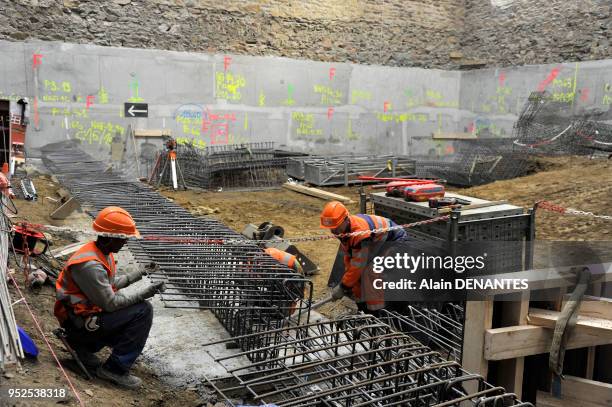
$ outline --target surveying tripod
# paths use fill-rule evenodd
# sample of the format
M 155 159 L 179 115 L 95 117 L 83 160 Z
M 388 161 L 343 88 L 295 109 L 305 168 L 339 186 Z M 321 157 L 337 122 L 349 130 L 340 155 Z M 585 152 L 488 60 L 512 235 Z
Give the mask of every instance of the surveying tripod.
M 171 177 L 173 189 L 177 190 L 179 186 L 179 180 L 183 190 L 187 190 L 187 188 L 180 165 L 178 159 L 176 149 L 177 145 L 176 140 L 171 138 L 166 141 L 164 151 L 158 155 L 157 160 L 150 177 L 149 181 L 150 183 L 156 174 L 158 177 L 156 187 L 159 187 L 163 179 L 170 162 Z M 164 162 L 163 167 L 157 175 L 156 173 L 160 168 L 162 159 Z

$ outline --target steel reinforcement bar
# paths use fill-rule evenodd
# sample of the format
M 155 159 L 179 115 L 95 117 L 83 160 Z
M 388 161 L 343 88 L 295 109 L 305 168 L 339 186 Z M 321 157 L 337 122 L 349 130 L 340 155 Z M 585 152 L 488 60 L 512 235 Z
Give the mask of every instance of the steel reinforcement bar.
M 206 345 L 215 345 L 230 341 L 240 343 L 244 352 L 215 359 L 233 376 L 235 384 L 223 386 L 228 380 L 208 380 L 231 405 L 231 395 L 239 391 L 257 403 L 287 407 L 326 406 L 344 407 L 385 406 L 476 406 L 483 407 L 506 406 L 533 406 L 529 403 L 521 403 L 515 394 L 507 393 L 504 388 L 490 385 L 481 376 L 464 371 L 457 361 L 447 359 L 412 337 L 395 329 L 390 323 L 390 314 L 384 320 L 372 316 L 360 314 L 337 319 L 255 333 Z M 253 362 L 249 367 L 234 367 L 233 359 L 246 356 Z
M 196 218 L 183 208 L 167 199 L 142 183 L 127 180 L 117 174 L 106 171 L 108 166 L 69 143 L 59 143 L 43 147 L 44 164 L 92 215 L 108 206 L 121 206 L 133 216 L 144 239 L 130 239 L 127 245 L 139 262 L 151 265 L 150 276 L 154 279 L 163 279 L 168 289 L 160 296 L 167 307 L 211 309 L 232 336 L 277 328 L 287 323 L 287 317 L 293 314 L 302 320 L 308 320 L 310 310 L 311 282 L 274 260 L 255 244 L 216 220 L 208 218 Z M 227 240 L 231 242 L 221 245 L 213 242 Z

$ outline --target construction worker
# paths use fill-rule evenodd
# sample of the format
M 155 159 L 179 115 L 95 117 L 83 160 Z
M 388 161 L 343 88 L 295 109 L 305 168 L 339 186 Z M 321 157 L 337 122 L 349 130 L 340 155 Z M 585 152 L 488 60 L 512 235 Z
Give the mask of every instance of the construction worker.
M 364 272 L 367 268 L 370 261 L 385 242 L 395 242 L 409 240 L 406 232 L 402 229 L 396 229 L 391 231 L 373 232 L 377 229 L 398 226 L 391 220 L 380 216 L 364 214 L 352 215 L 342 203 L 337 201 L 332 201 L 325 205 L 320 217 L 320 224 L 321 228 L 329 229 L 340 241 L 340 248 L 344 256 L 344 273 L 340 283 L 332 289 L 332 299 L 338 300 L 347 295 L 352 297 L 356 302 L 359 310 L 368 313 L 374 313 L 384 307 L 384 295 L 380 292 L 376 292 L 370 284 L 363 284 L 362 279 Z M 346 233 L 363 232 L 352 236 L 342 236 Z M 362 285 L 364 285 L 366 292 L 362 293 Z
M 264 249 L 266 253 L 275 259 L 280 263 L 285 265 L 289 268 L 300 274 L 304 274 L 301 265 L 294 255 L 284 251 L 271 247 Z
M 160 282 L 127 292 L 124 288 L 142 278 L 141 271 L 133 271 L 117 277 L 113 253 L 117 253 L 127 243 L 127 238 L 98 236 L 97 240 L 87 243 L 72 255 L 61 272 L 56 283 L 56 300 L 54 312 L 60 324 L 66 331 L 69 343 L 86 367 L 96 370 L 98 377 L 128 388 L 138 388 L 142 380 L 129 373 L 130 368 L 141 353 L 147 339 L 152 323 L 153 312 L 152 307 L 145 299 L 152 297 L 155 293 L 164 289 L 163 283 Z M 127 211 L 118 207 L 107 207 L 100 212 L 93 223 L 93 229 L 98 232 L 136 237 L 140 236 L 133 219 Z M 105 346 L 112 347 L 112 353 L 103 365 L 95 354 Z

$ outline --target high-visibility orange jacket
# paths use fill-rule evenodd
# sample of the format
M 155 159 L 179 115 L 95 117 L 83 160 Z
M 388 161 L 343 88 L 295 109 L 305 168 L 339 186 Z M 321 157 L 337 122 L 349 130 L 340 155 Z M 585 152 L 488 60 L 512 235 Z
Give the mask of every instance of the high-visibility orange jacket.
M 278 261 L 279 263 L 283 264 L 297 272 L 301 272 L 301 268 L 295 256 L 289 253 L 280 250 L 275 248 L 266 248 L 265 251 L 266 253 Z
M 354 297 L 359 300 L 363 300 L 361 297 L 361 277 L 368 264 L 369 254 L 369 248 L 367 243 L 377 243 L 381 242 L 402 240 L 406 238 L 406 232 L 401 229 L 392 231 L 372 233 L 374 229 L 385 228 L 397 225 L 389 219 L 375 215 L 361 214 L 349 216 L 350 226 L 349 232 L 362 232 L 364 233 L 346 238 L 341 240 L 341 248 L 344 253 L 344 264 L 345 272 L 341 281 L 344 286 L 351 289 Z
M 97 313 L 102 312 L 102 308 L 90 302 L 89 300 L 74 281 L 72 277 L 72 271 L 71 266 L 91 261 L 99 262 L 106 271 L 111 282 L 113 281 L 116 273 L 115 262 L 112 253 L 109 255 L 108 262 L 106 256 L 101 252 L 93 241 L 84 245 L 71 256 L 59 275 L 56 284 L 56 301 L 54 309 L 54 313 L 58 320 L 62 323 L 66 320 L 68 316 L 66 307 L 71 308 L 74 314 L 84 317 Z M 113 291 L 116 292 L 117 288 L 112 284 Z

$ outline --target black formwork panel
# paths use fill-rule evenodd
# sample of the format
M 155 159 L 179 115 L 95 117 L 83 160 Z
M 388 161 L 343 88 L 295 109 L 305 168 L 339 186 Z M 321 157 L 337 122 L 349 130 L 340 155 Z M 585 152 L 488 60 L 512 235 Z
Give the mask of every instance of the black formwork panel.
M 519 271 L 531 266 L 532 262 L 531 242 L 533 219 L 532 213 L 525 213 L 524 209 L 510 204 L 504 204 L 485 208 L 452 212 L 451 219 L 406 229 L 407 233 L 413 238 L 423 242 L 430 243 L 435 247 L 445 249 L 450 254 L 455 252 L 453 246 L 464 244 L 482 242 L 483 250 L 487 250 L 487 273 L 503 273 Z M 440 216 L 435 209 L 428 208 L 426 203 L 408 202 L 401 198 L 390 197 L 381 192 L 370 195 L 375 214 L 389 218 L 399 224 L 406 224 L 430 219 Z M 467 199 L 474 203 L 485 203 L 485 200 L 448 193 L 447 196 L 455 196 Z

